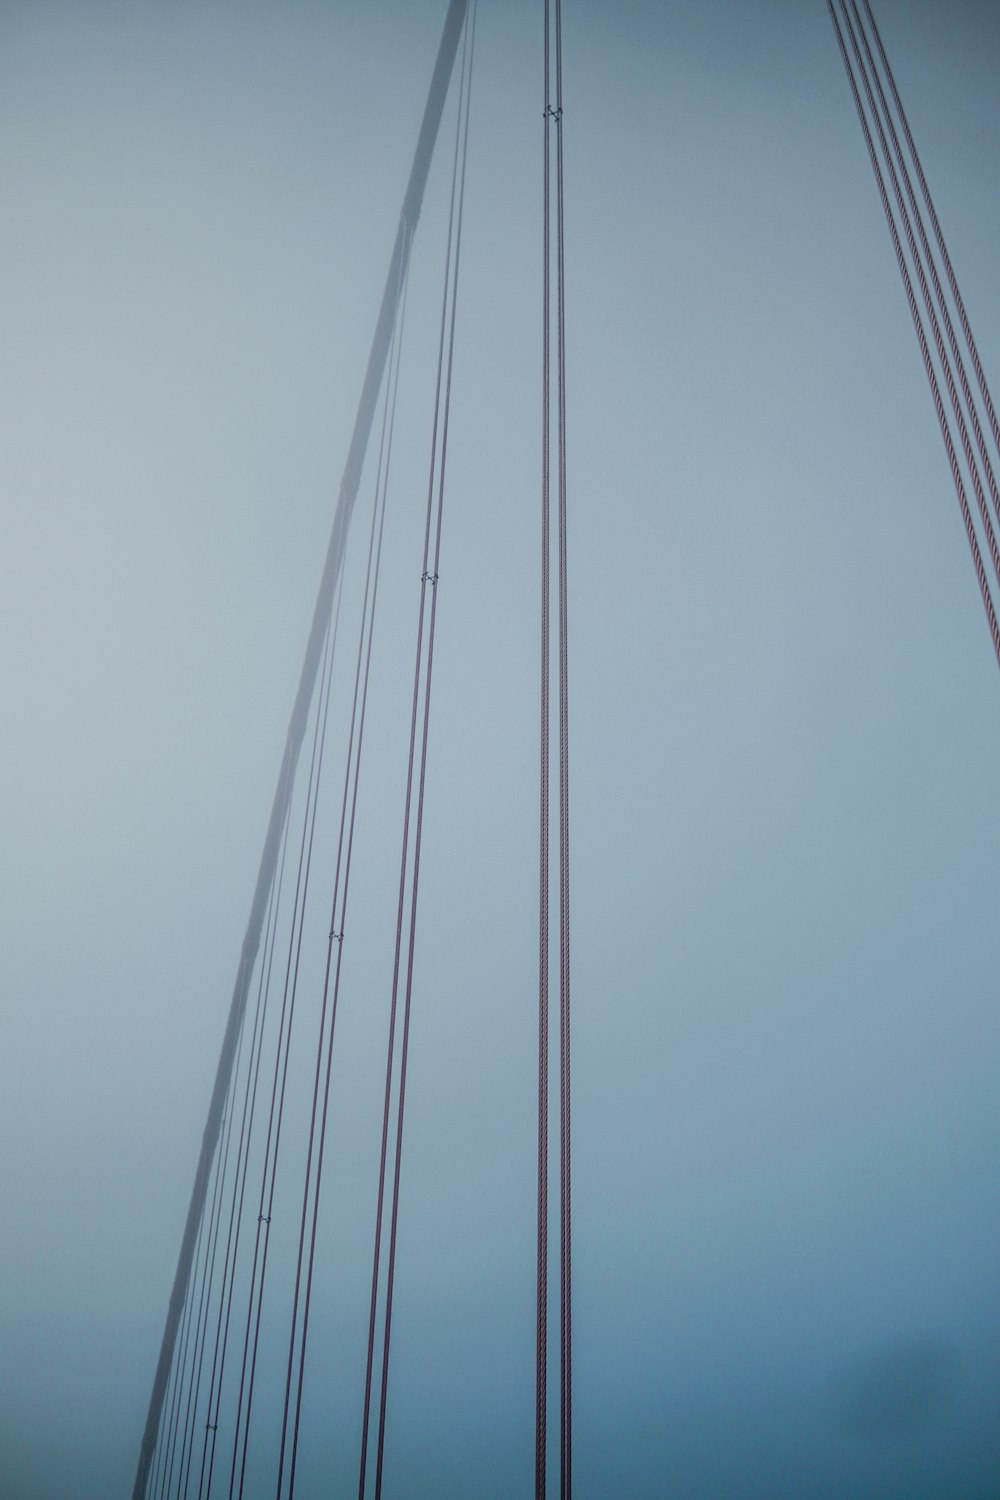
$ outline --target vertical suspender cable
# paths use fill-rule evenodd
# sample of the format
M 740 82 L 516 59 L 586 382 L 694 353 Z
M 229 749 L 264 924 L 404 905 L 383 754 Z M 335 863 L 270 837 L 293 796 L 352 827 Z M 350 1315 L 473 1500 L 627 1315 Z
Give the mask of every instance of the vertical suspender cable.
M 571 1102 L 568 656 L 568 580 L 566 446 L 565 259 L 561 0 L 545 0 L 544 15 L 543 326 L 542 634 L 539 943 L 538 1222 L 536 1305 L 536 1500 L 544 1500 L 546 1484 L 547 1372 L 548 1110 L 548 976 L 551 918 L 549 906 L 550 686 L 551 617 L 550 598 L 552 502 L 551 424 L 552 420 L 552 155 L 555 159 L 555 356 L 556 474 L 558 722 L 559 975 L 560 1322 L 560 1500 L 572 1500 Z
M 551 109 L 550 90 L 550 26 L 549 3 L 545 0 L 543 53 L 544 83 L 543 133 L 542 352 L 542 470 L 541 563 L 539 889 L 537 1207 L 535 1500 L 546 1500 L 547 1425 L 548 1225 L 548 1182 L 549 962 L 550 924 L 549 908 L 550 674 L 550 436 L 551 414 L 550 383 L 550 158 Z
M 333 1054 L 346 926 L 347 898 L 349 888 L 383 538 L 405 306 L 405 285 L 386 385 L 378 468 L 376 477 L 342 801 L 315 1070 L 291 1326 L 276 1493 L 280 1500 L 286 1448 L 291 1430 L 288 1500 L 294 1493 L 319 1206 L 327 1131 Z M 307 1237 L 309 1246 L 306 1268 L 301 1331 L 297 1340 L 297 1317 Z M 295 1381 L 294 1415 L 291 1419 L 293 1376 Z M 311 1174 L 315 1148 L 317 1170 Z M 325 1027 L 328 1006 L 330 1013 L 329 1028 Z M 295 1369 L 296 1342 L 298 1346 L 297 1375 Z
M 384 1309 L 374 1488 L 374 1500 L 380 1500 L 382 1490 L 401 1169 L 424 807 L 448 435 L 469 124 L 476 7 L 473 3 L 466 33 L 458 106 L 435 399 L 409 744 L 396 933 L 379 1184 L 359 1486 L 359 1496 L 364 1497 L 373 1369 L 374 1325 L 380 1269 L 381 1229 L 387 1167 L 389 1101 L 394 1064 L 395 1021 L 400 981 L 410 821 L 414 810 L 414 774 L 417 778 L 409 904 L 406 973 L 404 984 Z M 424 647 L 424 615 L 428 618 Z M 415 750 L 420 739 L 419 766 Z
M 157 1498 L 166 1494 L 174 1461 L 177 1439 L 177 1427 L 187 1359 L 187 1353 L 194 1296 L 189 1286 L 179 1336 L 179 1345 L 172 1365 L 170 1399 L 167 1411 L 167 1420 L 158 1436 L 159 1459 L 152 1492 Z M 199 1259 L 204 1227 L 203 1223 L 199 1228 L 194 1257 L 195 1264 Z
M 131 1500 L 144 1500 L 179 1326 L 183 1312 L 220 1126 L 279 852 L 324 639 L 330 618 L 335 588 L 342 567 L 346 540 L 396 316 L 400 283 L 421 208 L 425 184 L 468 0 L 450 0 L 410 173 L 342 481 L 302 669 L 292 713 L 214 1083 L 137 1462 Z
M 265 945 L 253 1027 L 251 1052 L 244 1092 L 240 1145 L 234 1178 L 223 1280 L 221 1289 L 198 1494 L 200 1500 L 211 1491 L 224 1375 L 236 1278 L 236 1272 L 257 1096 L 263 1050 L 264 1028 L 267 1014 L 290 823 L 286 820 L 276 880 L 273 887 L 265 932 Z
M 238 1495 L 242 1499 L 245 1482 L 264 1295 L 277 1174 L 300 965 L 319 794 L 342 593 L 339 587 L 331 632 L 326 645 L 305 801 L 298 873 L 292 917 L 282 1010 L 279 1023 L 270 1110 L 265 1146 L 257 1236 L 251 1276 L 230 1489 L 232 1499 L 244 1390 L 246 1397 Z M 253 1327 L 252 1351 L 247 1365 L 251 1323 Z M 259 1281 L 256 1275 L 259 1260 Z
M 413 784 L 428 583 L 435 468 L 441 410 L 444 360 L 461 126 L 461 109 L 464 87 L 464 64 L 463 60 L 452 172 L 451 192 L 432 429 L 431 468 L 426 508 L 421 587 L 416 636 L 416 655 L 409 740 L 390 1007 L 375 1226 L 359 1471 L 359 1500 L 364 1500 L 372 1402 L 378 1299 L 382 1259 L 382 1237 L 391 1116 L 392 1084 L 395 1069 L 396 1029 L 401 970 Z
M 210 1253 L 204 1275 L 195 1350 L 192 1359 L 192 1371 L 187 1414 L 185 1420 L 185 1436 L 181 1451 L 181 1459 L 184 1472 L 183 1489 L 178 1477 L 178 1497 L 187 1500 L 194 1449 L 198 1408 L 211 1308 L 224 1195 L 223 1190 L 226 1180 L 235 1111 L 235 1083 L 239 1076 L 245 1031 L 241 1031 L 223 1128 L 212 1210 L 209 1217 Z
M 173 1466 L 176 1459 L 176 1496 L 181 1497 L 186 1454 L 191 1431 L 192 1411 L 196 1398 L 196 1375 L 198 1371 L 203 1328 L 215 1246 L 217 1218 L 225 1169 L 225 1151 L 218 1153 L 213 1173 L 214 1180 L 207 1218 L 204 1223 L 203 1252 L 195 1261 L 195 1272 L 189 1291 L 192 1307 L 192 1317 L 189 1323 L 181 1369 L 182 1380 L 186 1381 L 187 1390 L 182 1425 L 178 1423 L 167 1482 L 168 1495 L 173 1483 Z
M 476 0 L 473 0 L 467 32 L 468 63 L 464 76 L 464 120 L 452 279 L 449 339 L 438 472 L 435 538 L 431 575 L 425 574 L 423 586 L 431 589 L 430 615 L 427 636 L 427 647 L 409 921 L 409 933 L 401 1047 L 393 1179 L 387 1269 L 379 1420 L 374 1500 L 381 1500 L 392 1316 L 408 1056 L 423 825 L 436 622 L 439 589 L 443 510 L 454 352 L 458 283 L 461 247 L 476 12 Z
M 560 1058 L 561 1226 L 561 1404 L 562 1500 L 572 1500 L 572 1315 L 571 1280 L 571 1155 L 569 800 L 568 658 L 568 568 L 567 539 L 565 298 L 565 267 L 561 0 L 555 0 L 557 215 L 558 510 L 559 683 L 560 935 Z

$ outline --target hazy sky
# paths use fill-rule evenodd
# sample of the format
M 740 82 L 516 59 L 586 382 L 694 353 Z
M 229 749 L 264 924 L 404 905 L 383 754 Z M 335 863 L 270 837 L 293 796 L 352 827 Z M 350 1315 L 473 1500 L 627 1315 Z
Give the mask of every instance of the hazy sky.
M 565 4 L 566 161 L 571 491 L 576 1484 L 579 1497 L 980 1497 L 1000 1479 L 997 1006 L 1000 682 L 900 282 L 826 6 L 820 0 L 624 0 Z M 3 203 L 0 668 L 8 728 L 0 743 L 3 1040 L 0 1046 L 0 1496 L 4 1500 L 129 1493 L 205 1111 L 346 446 L 444 9 L 444 2 L 0 4 L 0 189 Z M 481 0 L 440 606 L 385 1492 L 398 1498 L 528 1494 L 533 1464 L 537 510 L 539 437 L 541 6 Z M 357 918 L 365 947 L 346 977 L 327 1272 L 314 1369 L 316 1452 L 301 1495 L 350 1491 L 445 194 L 440 156 L 414 255 L 369 758 L 362 796 Z M 963 0 L 880 0 L 877 10 L 989 376 L 996 380 L 1000 11 Z M 898 1393 L 930 1350 L 937 1394 L 896 1423 Z

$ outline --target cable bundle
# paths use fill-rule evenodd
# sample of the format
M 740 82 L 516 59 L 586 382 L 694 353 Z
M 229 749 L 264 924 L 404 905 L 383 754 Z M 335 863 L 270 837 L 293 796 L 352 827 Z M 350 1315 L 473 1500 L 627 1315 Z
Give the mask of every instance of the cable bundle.
M 1000 631 L 997 614 L 1000 598 L 1000 557 L 995 529 L 1000 523 L 1000 497 L 993 467 L 1000 453 L 1000 428 L 958 285 L 916 147 L 869 1 L 863 0 L 864 20 L 856 0 L 827 1 L 879 190 L 941 430 L 997 658 L 1000 665 Z M 967 374 L 966 359 L 974 374 L 975 387 Z M 968 485 L 975 498 L 975 513 L 969 501 Z

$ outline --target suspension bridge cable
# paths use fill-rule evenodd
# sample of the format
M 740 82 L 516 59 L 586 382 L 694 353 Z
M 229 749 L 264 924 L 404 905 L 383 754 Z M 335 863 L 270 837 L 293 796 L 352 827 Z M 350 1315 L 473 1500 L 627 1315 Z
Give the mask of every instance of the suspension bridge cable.
M 551 407 L 550 381 L 551 283 L 550 206 L 551 178 L 550 6 L 545 0 L 543 27 L 544 106 L 543 110 L 542 345 L 542 462 L 540 677 L 539 915 L 537 1193 L 536 1304 L 536 1389 L 535 1500 L 545 1500 L 547 1445 L 548 1208 L 549 949 L 550 945 L 549 885 L 550 839 L 550 657 L 551 613 L 550 598 L 551 548 L 550 449 Z
M 322 766 L 327 730 L 331 685 L 340 621 L 340 604 L 343 598 L 342 576 L 339 581 L 331 631 L 327 638 L 321 691 L 316 708 L 316 719 L 303 814 L 303 824 L 288 949 L 282 1007 L 282 1018 L 274 1063 L 274 1075 L 261 1181 L 261 1210 L 258 1215 L 258 1242 L 261 1273 L 256 1291 L 256 1315 L 253 1321 L 253 1347 L 246 1384 L 246 1408 L 238 1495 L 242 1500 L 250 1438 L 250 1415 L 252 1411 L 265 1284 L 279 1152 L 288 1083 L 288 1066 L 298 990 L 298 982 L 313 850 Z M 253 1277 L 247 1307 L 247 1333 L 253 1308 Z M 246 1377 L 247 1344 L 243 1343 L 243 1373 Z M 237 1440 L 241 1421 L 237 1411 Z M 267 1215 L 263 1212 L 265 1196 L 267 1200 Z M 232 1475 L 228 1488 L 232 1494 Z
M 559 678 L 560 936 L 560 1054 L 561 1190 L 561 1268 L 562 1314 L 561 1337 L 561 1402 L 562 1500 L 571 1500 L 572 1482 L 572 1310 L 571 1287 L 571 1127 L 569 809 L 568 630 L 568 562 L 567 533 L 565 291 L 565 257 L 561 0 L 555 0 L 556 112 L 555 116 L 557 225 L 558 515 Z
M 166 1432 L 158 1434 L 148 1478 L 148 1492 L 156 1500 L 160 1493 L 160 1484 L 164 1469 L 166 1444 Z M 177 1373 L 177 1361 L 175 1356 L 172 1364 L 166 1388 L 164 1409 L 166 1413 L 168 1427 L 173 1403 L 173 1394 L 176 1387 Z M 183 1338 L 183 1319 L 180 1333 Z
M 286 821 L 277 881 L 269 896 L 264 952 L 261 960 L 246 1076 L 228 1225 L 223 1260 L 207 1407 L 199 1480 L 199 1496 L 202 1488 L 219 1349 L 219 1335 L 233 1251 L 233 1223 L 240 1177 L 240 1166 L 248 1140 L 247 1106 L 256 1053 L 259 1067 L 259 1029 L 262 1025 L 265 993 L 265 970 L 269 974 L 269 951 L 273 956 L 273 939 L 281 888 L 288 826 Z M 198 1336 L 197 1376 L 189 1396 L 189 1412 L 186 1424 L 185 1446 L 187 1450 L 183 1491 L 178 1483 L 178 1497 L 188 1497 L 201 1383 L 222 1217 L 223 1193 L 232 1141 L 235 1106 L 229 1099 L 222 1133 L 221 1162 L 210 1221 L 211 1257 L 203 1290 L 204 1314 Z M 240 1067 L 246 1033 L 243 1027 L 240 1032 L 231 1083 L 232 1093 L 240 1076 Z
M 210 1492 L 217 1438 L 223 1381 L 230 1326 L 252 1136 L 267 1014 L 290 823 L 286 819 L 276 881 L 272 888 L 265 930 L 265 944 L 260 971 L 249 1062 L 244 1093 L 239 1147 L 234 1178 L 222 1285 L 220 1295 L 198 1494 L 198 1500 Z
M 981 465 L 981 476 L 986 482 L 993 504 L 993 513 L 1000 521 L 1000 495 L 973 393 L 952 321 L 947 301 L 900 141 L 856 1 L 851 0 L 856 27 L 867 59 L 868 73 L 875 87 L 909 205 L 912 218 L 923 252 L 923 259 L 934 289 L 935 296 L 975 439 Z
M 165 1430 L 157 1435 L 158 1473 L 155 1479 L 154 1495 L 161 1497 L 166 1491 L 168 1468 L 172 1463 L 183 1380 L 183 1372 L 186 1367 L 186 1349 L 194 1299 L 189 1286 L 179 1332 L 179 1343 L 175 1350 L 170 1376 L 171 1385 L 169 1403 L 166 1407 L 167 1419 Z M 203 1225 L 200 1225 L 194 1253 L 195 1263 L 199 1259 L 203 1234 Z
M 434 473 L 441 400 L 442 376 L 455 205 L 455 192 L 466 59 L 463 53 L 452 177 L 446 256 L 445 288 L 443 293 L 432 431 L 432 456 L 425 525 L 423 564 L 417 631 L 416 667 L 412 703 L 405 804 L 403 822 L 401 864 L 387 1050 L 386 1075 L 380 1148 L 376 1219 L 374 1239 L 359 1473 L 359 1498 L 364 1500 L 367 1469 L 378 1295 L 381 1266 L 382 1236 L 392 1090 L 395 1061 L 395 1041 L 405 897 L 420 670 L 422 658 Z
M 1000 450 L 1000 427 L 952 264 L 905 111 L 897 89 L 894 77 L 869 0 L 864 0 L 865 9 L 916 172 L 952 295 L 980 389 L 995 443 Z
M 841 0 L 841 8 L 882 150 L 906 239 L 917 276 L 931 328 L 932 335 L 957 425 L 959 439 L 971 479 L 995 576 L 1000 584 L 1000 553 L 983 487 L 983 479 L 974 455 L 953 372 L 944 343 L 939 322 L 911 222 L 863 57 L 847 7 L 847 0 Z
M 338 946 L 334 983 L 333 1011 L 327 1049 L 317 1175 L 314 1191 L 314 1203 L 307 1278 L 305 1315 L 299 1365 L 289 1499 L 291 1499 L 296 1470 L 306 1344 L 306 1325 L 310 1305 L 315 1256 L 318 1203 L 327 1132 L 332 1062 L 333 1026 L 338 1005 L 342 968 L 343 944 L 342 940 Z M 361 704 L 358 740 L 355 763 L 340 919 L 340 933 L 343 940 L 356 823 L 361 757 L 368 696 L 376 601 L 380 571 L 387 495 L 388 467 L 394 414 L 390 419 L 390 433 L 380 515 L 372 598 Z M 394 390 L 393 403 L 395 408 L 396 395 Z
M 193 1335 L 190 1348 L 190 1363 L 186 1378 L 187 1393 L 184 1409 L 183 1425 L 179 1427 L 180 1439 L 176 1452 L 177 1464 L 176 1498 L 180 1500 L 187 1449 L 190 1435 L 192 1407 L 196 1399 L 196 1380 L 214 1251 L 217 1219 L 225 1170 L 224 1154 L 220 1145 L 214 1175 L 214 1184 L 209 1202 L 209 1215 L 206 1227 L 207 1231 L 200 1270 L 192 1283 L 193 1306 L 198 1306 L 192 1320 Z M 228 1112 L 223 1118 L 222 1135 L 224 1140 Z
M 346 919 L 380 571 L 406 303 L 405 269 L 401 267 L 400 311 L 388 368 L 357 655 L 326 959 L 303 1195 L 276 1493 L 280 1500 L 291 1400 L 297 1316 L 305 1247 L 311 1170 L 318 1117 L 319 1129 L 308 1236 L 309 1246 L 295 1388 L 288 1499 L 294 1494 L 319 1207 L 327 1132 L 333 1053 L 346 929 Z M 328 1003 L 330 1014 L 321 1087 L 325 1025 Z M 334 942 L 337 960 L 333 965 Z
M 918 306 L 874 143 L 833 1 L 827 0 L 828 6 L 878 188 L 923 360 L 970 548 L 997 660 L 1000 665 L 1000 629 L 953 440 Z
M 285 976 L 265 1146 L 256 1239 L 247 1308 L 247 1315 L 230 1480 L 230 1500 L 234 1492 L 237 1455 L 240 1445 L 241 1417 L 243 1428 L 238 1495 L 242 1500 L 246 1471 L 253 1400 L 280 1141 L 283 1120 L 303 930 L 311 867 L 320 774 L 325 741 L 333 664 L 335 656 L 342 591 L 338 583 L 337 600 L 331 629 L 326 642 L 322 692 L 317 703 L 312 750 L 303 814 L 303 822 Z
M 434 406 L 408 754 L 383 1116 L 359 1479 L 359 1496 L 364 1497 L 371 1415 L 375 1329 L 382 1251 L 382 1233 L 388 1159 L 388 1139 L 400 985 L 411 822 L 413 834 L 406 971 L 404 988 L 386 1274 L 375 1465 L 374 1497 L 379 1500 L 382 1491 L 402 1152 L 420 868 L 438 582 L 440 570 L 444 488 L 453 367 L 456 308 L 467 156 L 476 7 L 474 3 L 466 28 L 457 115 Z M 415 750 L 420 739 L 419 771 Z M 414 774 L 418 774 L 414 803 Z
M 567 534 L 565 297 L 565 250 L 561 2 L 544 0 L 542 414 L 542 548 L 539 865 L 538 1187 L 537 1196 L 535 1500 L 544 1500 L 547 1480 L 547 1408 L 549 1069 L 549 953 L 553 936 L 550 906 L 551 654 L 552 414 L 555 406 L 556 432 L 555 492 L 556 502 L 558 734 L 559 1161 L 560 1485 L 561 1500 L 570 1500 L 572 1483 L 571 1032 L 570 980 L 568 624 L 568 559 Z M 554 238 L 555 326 L 555 392 L 552 387 L 553 283 L 553 155 L 555 168 Z
M 178 1469 L 178 1490 L 186 1443 L 195 1365 L 197 1358 L 198 1336 L 202 1314 L 208 1261 L 211 1253 L 212 1231 L 222 1172 L 220 1153 L 214 1162 L 209 1216 L 201 1236 L 201 1250 L 195 1260 L 195 1273 L 189 1288 L 191 1311 L 181 1354 L 180 1375 L 164 1494 L 169 1495 L 173 1481 L 175 1463 Z M 190 1341 L 193 1327 L 195 1341 Z M 190 1348 L 190 1367 L 188 1362 Z
M 216 1183 L 210 1220 L 210 1246 L 203 1281 L 195 1352 L 192 1357 L 192 1373 L 181 1458 L 184 1475 L 183 1490 L 178 1479 L 178 1500 L 187 1500 L 193 1454 L 196 1418 L 199 1400 L 219 1238 L 223 1198 L 232 1135 L 233 1107 L 231 1096 L 238 1077 L 245 1033 L 244 1027 L 240 1034 L 222 1132 Z
M 346 546 L 346 541 L 396 317 L 396 295 L 422 205 L 424 190 L 468 0 L 450 0 L 412 163 L 342 480 L 268 826 L 210 1101 L 138 1456 L 131 1500 L 144 1500 L 190 1275 L 239 1034 L 241 1030 L 297 766 Z
M 175 1350 L 165 1394 L 163 1414 L 165 1420 L 158 1435 L 148 1480 L 149 1494 L 156 1500 L 162 1495 L 165 1479 L 168 1450 L 173 1423 L 173 1415 L 179 1378 L 179 1348 L 183 1346 L 186 1330 L 190 1317 L 190 1299 L 186 1299 L 179 1335 L 180 1344 Z M 196 1247 L 196 1256 L 200 1251 L 200 1240 Z
M 431 586 L 431 599 L 427 646 L 410 905 L 407 965 L 403 1012 L 394 1161 L 386 1284 L 382 1365 L 374 1499 L 380 1500 L 382 1489 L 390 1352 L 406 1090 L 418 901 L 436 620 L 440 571 L 443 499 L 453 363 L 456 297 L 462 222 L 468 125 L 468 105 L 467 101 L 453 279 L 451 322 L 439 471 L 439 483 L 433 564 L 433 571 L 423 579 L 423 587 Z M 472 2 L 470 30 L 474 35 L 476 3 Z

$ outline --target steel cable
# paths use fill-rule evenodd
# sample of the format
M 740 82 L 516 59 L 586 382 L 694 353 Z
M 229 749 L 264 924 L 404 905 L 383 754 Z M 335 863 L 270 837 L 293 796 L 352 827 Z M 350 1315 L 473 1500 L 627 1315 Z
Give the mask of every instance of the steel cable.
M 950 362 L 948 357 L 923 264 L 917 246 L 912 225 L 864 61 L 845 0 L 841 0 L 841 8 L 882 150 L 929 320 L 935 347 L 944 377 L 958 430 L 959 439 L 967 464 L 996 578 L 1000 584 L 1000 550 L 992 524 L 980 472 L 976 462 Z
M 430 458 L 405 795 L 382 1128 L 359 1477 L 359 1497 L 365 1494 L 373 1386 L 375 1335 L 382 1259 L 382 1235 L 388 1161 L 388 1146 L 402 957 L 403 928 L 410 859 L 410 831 L 414 813 L 414 780 L 419 719 L 420 760 L 413 833 L 406 976 L 404 989 L 385 1294 L 374 1486 L 375 1500 L 380 1500 L 382 1486 L 400 1181 L 422 827 L 441 537 L 448 422 L 451 396 L 458 275 L 467 153 L 476 5 L 466 23 L 456 126 Z M 426 608 L 428 587 L 431 591 L 430 610 Z M 420 684 L 425 681 L 421 713 Z
M 550 924 L 549 906 L 550 784 L 550 509 L 550 436 L 551 414 L 550 379 L 551 274 L 550 221 L 550 132 L 552 113 L 550 89 L 550 7 L 545 0 L 543 46 L 544 92 L 543 127 L 542 326 L 542 474 L 540 644 L 540 790 L 539 813 L 539 911 L 537 1171 L 535 1500 L 544 1500 L 546 1491 L 547 1427 L 548 1219 L 548 1178 L 549 968 Z
M 359 787 L 392 445 L 394 431 L 402 337 L 406 302 L 406 274 L 401 266 L 400 311 L 390 351 L 361 616 L 333 888 L 304 1183 L 276 1492 L 281 1494 L 295 1358 L 296 1329 L 307 1229 L 309 1246 L 295 1392 L 288 1493 L 289 1500 L 294 1494 L 309 1318 L 314 1270 L 318 1214 L 327 1132 L 334 1039 L 340 990 L 348 897 Z M 315 1146 L 316 1164 L 310 1215 L 309 1192 Z M 327 1006 L 331 1015 L 328 1033 L 326 1026 Z M 317 1118 L 320 1134 L 316 1143 Z
M 199 1400 L 219 1238 L 222 1207 L 232 1133 L 233 1110 L 231 1097 L 239 1071 L 244 1041 L 244 1028 L 241 1027 L 220 1138 L 216 1183 L 210 1218 L 210 1250 L 206 1260 L 206 1271 L 202 1289 L 202 1305 L 196 1337 L 196 1348 L 192 1358 L 192 1374 L 181 1459 L 184 1472 L 183 1490 L 178 1479 L 178 1499 L 187 1497 L 194 1449 L 195 1425 Z
M 188 1288 L 191 1310 L 183 1343 L 179 1370 L 180 1376 L 170 1458 L 163 1494 L 169 1495 L 173 1483 L 175 1462 L 177 1466 L 179 1493 L 190 1418 L 191 1400 L 208 1265 L 212 1247 L 212 1230 L 221 1181 L 221 1151 L 216 1154 L 213 1166 L 208 1220 L 199 1226 L 199 1242 L 202 1248 L 194 1260 L 194 1273 Z M 194 1329 L 194 1343 L 190 1342 L 192 1325 Z M 188 1369 L 188 1349 L 192 1352 Z M 184 1409 L 183 1426 L 180 1413 Z
M 230 1327 L 250 1152 L 263 1047 L 264 1026 L 266 1021 L 290 823 L 286 818 L 276 879 L 270 895 L 245 1089 L 239 1147 L 234 1177 L 226 1250 L 212 1367 L 201 1469 L 199 1477 L 198 1500 L 210 1493 L 214 1467 L 222 1389 Z
M 186 1365 L 186 1350 L 194 1297 L 189 1283 L 171 1371 L 171 1388 L 168 1393 L 170 1402 L 165 1402 L 168 1418 L 165 1432 L 158 1434 L 159 1472 L 155 1482 L 151 1481 L 150 1488 L 154 1496 L 159 1500 L 165 1495 L 169 1481 L 168 1476 L 172 1469 L 184 1369 Z M 200 1223 L 194 1253 L 194 1265 L 199 1261 L 204 1226 Z
M 933 286 L 955 368 L 973 431 L 985 481 L 993 503 L 993 513 L 1000 521 L 1000 495 L 973 393 L 953 325 L 940 277 L 889 106 L 856 1 L 851 0 L 856 25 L 867 59 L 869 74 L 876 90 L 909 204 L 913 222 L 923 251 L 923 258 Z M 975 467 L 971 451 L 966 447 L 970 467 Z
M 230 1500 L 235 1491 L 242 1500 L 246 1474 L 252 1408 L 273 1205 L 297 987 L 305 909 L 308 890 L 321 769 L 342 595 L 341 582 L 339 578 L 331 631 L 327 635 L 323 678 L 318 702 L 306 794 L 294 901 L 266 1138 L 256 1238 L 250 1284 L 230 1478 Z M 242 1451 L 239 1461 L 239 1486 L 236 1490 L 236 1469 L 243 1423 Z
M 1000 629 L 952 437 L 918 306 L 873 140 L 832 0 L 827 0 L 828 6 L 877 184 L 929 383 L 963 519 L 997 660 L 1000 665 Z
M 549 951 L 553 939 L 549 890 L 551 745 L 551 559 L 552 485 L 551 423 L 554 402 L 556 421 L 556 558 L 557 568 L 559 947 L 559 1161 L 560 1488 L 561 1500 L 569 1500 L 572 1489 L 571 1027 L 570 980 L 568 598 L 564 181 L 561 2 L 544 0 L 543 313 L 542 356 L 542 552 L 540 774 L 538 1156 L 536 1303 L 536 1403 L 535 1500 L 544 1500 L 547 1480 L 548 1163 Z M 552 154 L 555 158 L 555 394 L 552 390 Z
M 941 257 L 987 413 L 995 444 L 1000 450 L 1000 427 L 957 281 L 905 111 L 897 89 L 894 77 L 869 0 L 864 0 L 867 15 L 914 165 Z
M 562 1500 L 571 1500 L 572 1482 L 571 1119 L 569 807 L 568 612 L 567 483 L 565 309 L 565 255 L 561 0 L 555 0 L 557 237 L 558 501 L 559 700 L 560 926 L 560 1058 L 561 1192 L 561 1404 Z

